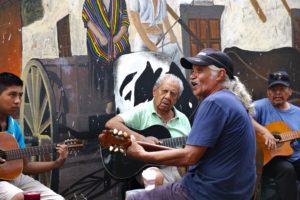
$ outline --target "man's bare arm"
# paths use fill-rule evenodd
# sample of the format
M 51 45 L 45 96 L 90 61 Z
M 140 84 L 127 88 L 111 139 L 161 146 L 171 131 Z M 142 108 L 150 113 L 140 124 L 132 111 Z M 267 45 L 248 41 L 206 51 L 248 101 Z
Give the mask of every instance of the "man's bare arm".
M 202 157 L 205 153 L 207 149 L 207 147 L 197 146 L 186 145 L 183 149 L 165 150 L 161 151 L 149 152 L 145 151 L 143 147 L 138 144 L 135 140 L 136 139 L 132 139 L 132 144 L 127 150 L 127 154 L 132 157 L 136 159 L 145 161 L 146 162 L 150 162 L 155 163 L 172 166 L 187 166 L 192 165 L 198 162 Z
M 276 140 L 274 136 L 273 136 L 269 130 L 260 124 L 255 120 L 252 117 L 252 121 L 255 131 L 259 134 L 260 134 L 264 137 L 265 141 L 265 145 L 270 149 L 275 149 L 276 147 Z
M 124 121 L 121 117 L 117 115 L 108 121 L 105 125 L 106 128 L 109 129 L 113 130 L 114 129 L 121 130 L 121 131 L 129 133 L 130 135 L 134 135 L 135 136 L 137 140 L 142 141 L 150 142 L 153 143 L 153 142 L 148 140 L 147 138 L 140 134 L 132 130 L 125 125 Z

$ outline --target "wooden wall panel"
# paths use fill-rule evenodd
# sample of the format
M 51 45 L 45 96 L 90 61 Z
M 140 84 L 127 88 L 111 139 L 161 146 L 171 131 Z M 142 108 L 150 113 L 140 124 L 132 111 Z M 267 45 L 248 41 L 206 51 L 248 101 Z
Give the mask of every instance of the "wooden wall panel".
M 5 1 L 7 2 L 2 1 L 0 4 L 0 62 L 0 72 L 8 71 L 20 76 L 21 72 L 22 64 L 22 43 L 21 22 L 20 5 L 20 1 L 14 0 L 16 1 Z

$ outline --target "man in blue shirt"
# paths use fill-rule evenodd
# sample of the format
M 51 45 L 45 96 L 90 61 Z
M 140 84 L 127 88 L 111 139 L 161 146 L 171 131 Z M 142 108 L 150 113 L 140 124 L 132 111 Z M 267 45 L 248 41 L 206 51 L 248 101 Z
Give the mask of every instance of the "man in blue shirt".
M 24 138 L 18 123 L 12 116 L 19 110 L 20 106 L 21 98 L 23 93 L 22 90 L 23 83 L 21 79 L 13 74 L 4 72 L 6 73 L 0 73 L 0 128 L 1 132 L 7 132 L 4 134 L 9 134 L 13 136 L 17 142 L 20 148 L 26 148 Z M 22 173 L 12 180 L 0 180 L 0 200 L 23 200 L 24 198 L 23 192 L 36 192 L 40 193 L 42 199 L 51 199 L 60 200 L 65 198 L 57 194 L 36 180 L 27 175 Z M 63 165 L 68 155 L 68 150 L 67 145 L 63 144 L 61 145 L 57 145 L 56 149 L 59 155 L 55 161 L 43 162 L 30 162 L 27 157 L 23 159 L 23 172 L 27 174 L 35 174 L 45 172 L 59 167 Z M 12 161 L 7 161 L 3 158 L 0 157 L 0 162 L 1 166 L 0 168 L 2 176 L 5 167 L 5 163 Z M 8 141 L 2 141 L 1 144 L 6 146 L 14 142 Z
M 138 145 L 132 135 L 132 144 L 127 151 L 128 155 L 147 162 L 154 162 L 167 165 L 184 166 L 189 166 L 188 170 L 181 182 L 177 182 L 158 187 L 152 190 L 138 193 L 129 197 L 128 200 L 137 199 L 162 199 L 166 200 L 170 199 L 191 199 L 195 200 L 204 199 L 229 199 L 242 200 L 251 199 L 253 194 L 256 176 L 255 163 L 255 134 L 250 115 L 249 115 L 251 100 L 243 85 L 233 74 L 233 66 L 230 58 L 223 52 L 212 49 L 204 49 L 194 57 L 190 57 L 181 59 L 182 66 L 188 69 L 192 69 L 190 80 L 193 92 L 196 97 L 202 101 L 198 109 L 184 149 L 179 149 L 150 152 L 145 151 L 142 146 Z
M 287 101 L 292 94 L 292 90 L 290 87 L 290 81 L 288 73 L 284 71 L 277 71 L 270 74 L 268 82 L 267 97 L 254 102 L 255 108 L 255 115 L 254 117 L 258 123 L 264 126 L 269 125 L 270 123 L 279 121 L 283 122 L 293 131 L 300 130 L 300 108 L 292 104 Z M 296 181 L 300 179 L 300 140 L 299 139 L 292 141 L 291 146 L 295 152 L 289 157 L 275 157 L 263 167 L 263 177 L 274 178 L 276 185 L 276 192 L 280 200 L 281 199 L 297 200 L 297 186 Z M 263 134 L 267 144 L 271 149 L 276 147 L 275 144 L 275 138 L 271 133 L 255 126 L 256 130 Z M 271 196 L 268 193 L 264 196 Z

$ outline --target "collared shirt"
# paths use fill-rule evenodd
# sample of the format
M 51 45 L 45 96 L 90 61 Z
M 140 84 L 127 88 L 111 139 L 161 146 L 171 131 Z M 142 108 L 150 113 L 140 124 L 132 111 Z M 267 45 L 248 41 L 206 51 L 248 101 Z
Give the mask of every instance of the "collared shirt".
M 145 129 L 153 125 L 160 125 L 164 126 L 168 129 L 170 133 L 172 138 L 177 137 L 186 136 L 190 131 L 191 127 L 188 119 L 183 113 L 179 111 L 174 107 L 173 110 L 175 114 L 175 115 L 170 121 L 165 124 L 156 112 L 154 107 L 154 103 L 152 99 L 152 101 L 142 103 L 129 110 L 124 112 L 118 115 L 124 120 L 126 126 L 127 126 L 134 129 L 140 130 Z

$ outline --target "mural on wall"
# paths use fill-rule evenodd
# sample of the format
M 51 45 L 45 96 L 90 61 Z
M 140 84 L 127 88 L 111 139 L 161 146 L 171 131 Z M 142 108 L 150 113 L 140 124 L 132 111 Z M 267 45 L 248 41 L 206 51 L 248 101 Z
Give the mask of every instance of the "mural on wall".
M 42 3 L 42 0 L 23 0 L 21 5 L 22 9 L 21 8 L 22 20 L 22 26 L 26 26 L 32 23 L 37 20 L 39 20 L 43 17 L 44 11 Z
M 92 2 L 81 0 L 72 1 L 64 0 L 0 0 L 0 71 L 10 71 L 23 77 L 24 83 L 24 96 L 20 113 L 20 120 L 23 126 L 25 136 L 45 137 L 51 142 L 56 142 L 70 135 L 89 141 L 88 146 L 78 158 L 71 158 L 61 172 L 53 172 L 52 179 L 46 179 L 55 189 L 64 193 L 68 199 L 75 199 L 82 194 L 84 198 L 96 198 L 95 195 L 110 198 L 113 191 L 120 193 L 123 185 L 110 179 L 103 169 L 96 153 L 98 149 L 97 144 L 92 142 L 103 127 L 105 122 L 116 113 L 125 111 L 141 102 L 148 101 L 152 98 L 152 87 L 156 79 L 163 73 L 174 73 L 183 80 L 185 88 L 184 93 L 176 106 L 192 119 L 192 115 L 197 105 L 182 69 L 168 56 L 162 53 L 145 51 L 133 52 L 137 33 L 130 14 L 130 1 L 110 0 L 110 4 L 100 3 L 101 7 L 88 7 L 84 8 L 85 3 Z M 290 73 L 293 81 L 293 102 L 299 104 L 300 91 L 298 77 L 300 72 L 297 68 L 300 64 L 300 2 L 296 0 L 278 0 L 266 1 L 246 0 L 240 1 L 230 0 L 226 1 L 218 0 L 192 1 L 168 0 L 170 28 L 165 29 L 163 36 L 169 36 L 169 29 L 175 33 L 178 51 L 186 56 L 196 54 L 202 47 L 211 47 L 225 50 L 234 61 L 236 68 L 235 73 L 245 82 L 255 99 L 264 97 L 267 74 L 273 70 L 284 69 Z M 80 184 L 89 183 L 102 180 L 96 195 L 93 191 L 75 191 Z M 74 173 L 79 167 L 83 173 L 81 177 L 65 177 L 69 172 Z M 89 173 L 82 165 L 84 159 L 89 159 Z M 94 28 L 99 32 L 86 31 Z M 123 6 L 127 5 L 127 11 Z

